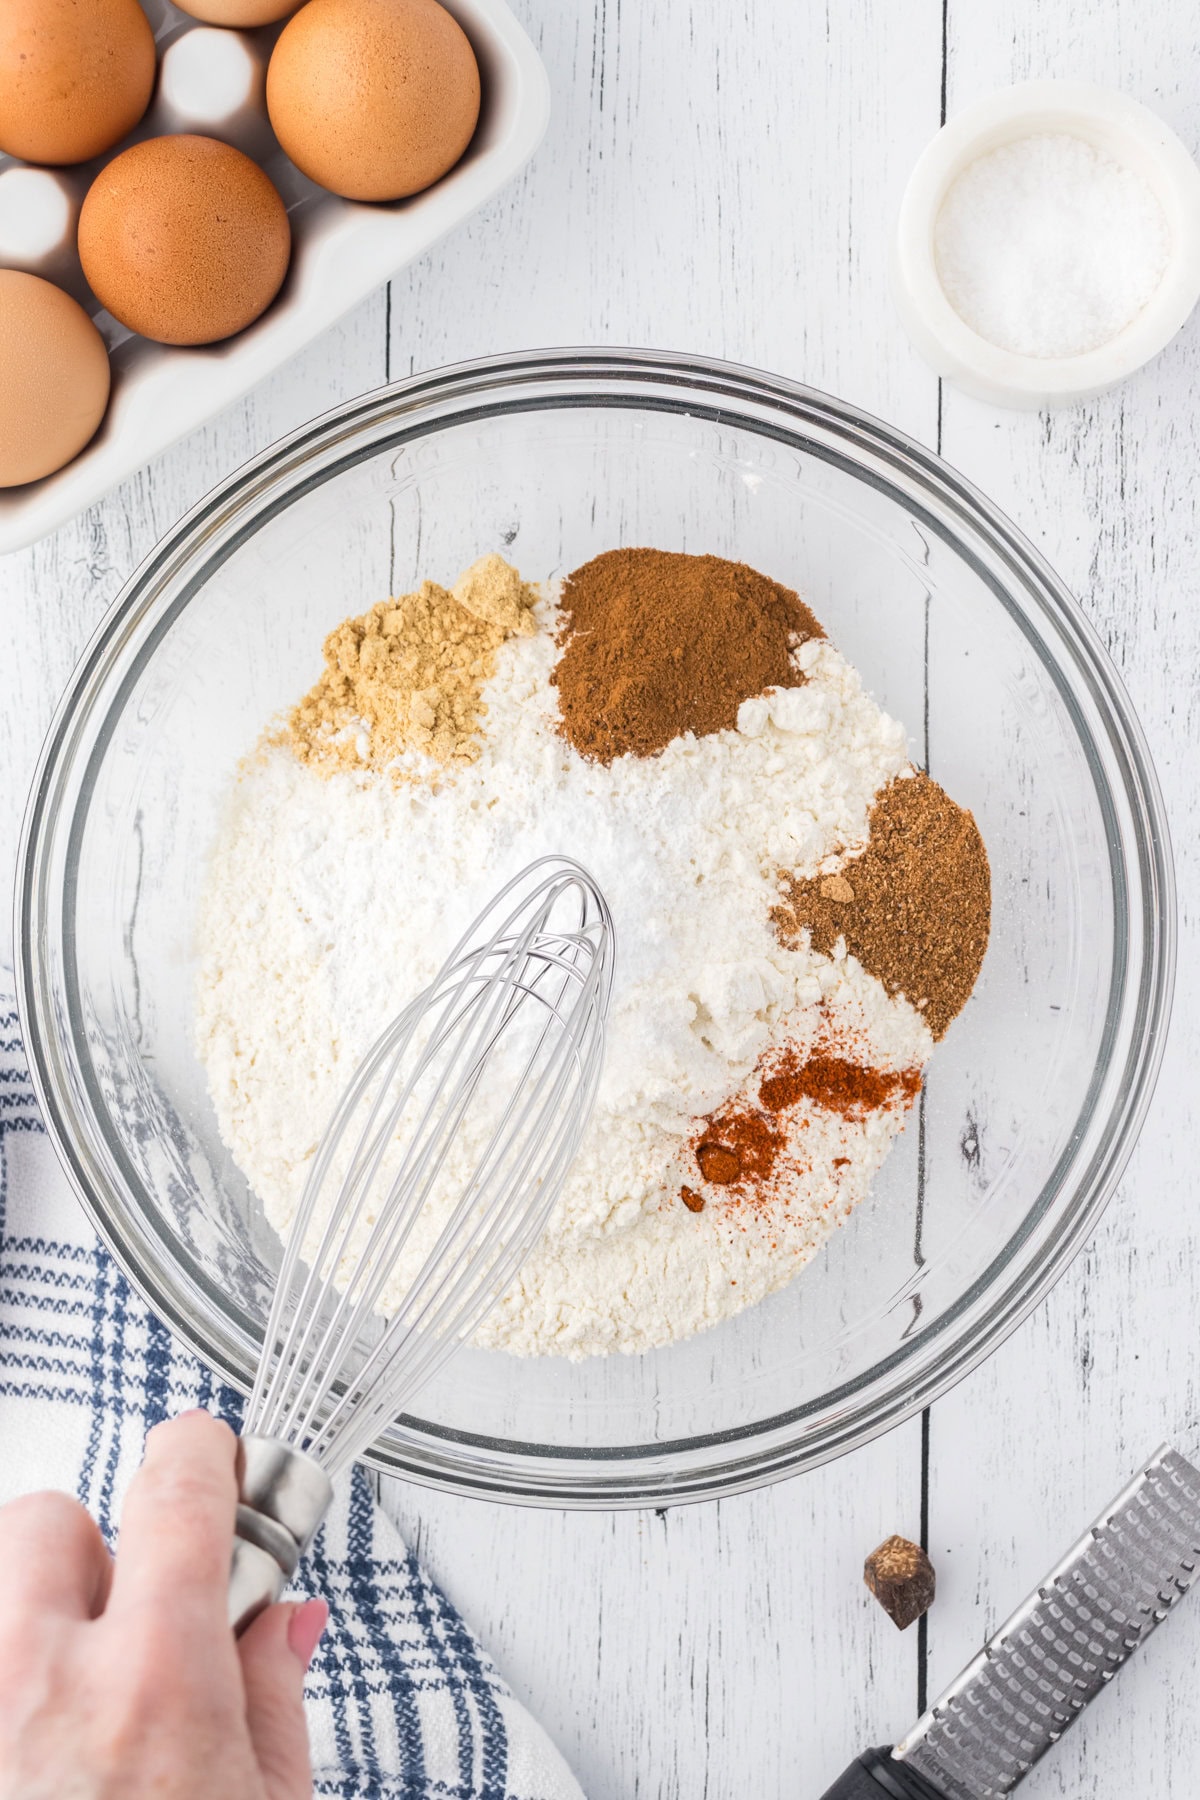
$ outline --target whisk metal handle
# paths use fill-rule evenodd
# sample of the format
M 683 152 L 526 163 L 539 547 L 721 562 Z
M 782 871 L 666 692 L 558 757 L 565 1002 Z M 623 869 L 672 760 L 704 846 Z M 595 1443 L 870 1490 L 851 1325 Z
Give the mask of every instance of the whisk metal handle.
M 263 1609 L 278 1600 L 318 1528 L 332 1499 L 332 1485 L 324 1470 L 309 1456 L 276 1439 L 247 1434 L 239 1439 L 236 1464 L 239 1494 L 228 1598 L 229 1622 L 239 1635 Z

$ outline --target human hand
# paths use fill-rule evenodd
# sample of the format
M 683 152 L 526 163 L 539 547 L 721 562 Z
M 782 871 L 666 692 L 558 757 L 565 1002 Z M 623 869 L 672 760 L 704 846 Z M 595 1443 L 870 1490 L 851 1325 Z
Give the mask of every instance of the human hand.
M 310 1758 L 302 1706 L 302 1678 L 328 1616 L 324 1601 L 273 1605 L 236 1641 L 227 1623 L 226 1600 L 237 1495 L 232 1431 L 207 1413 L 193 1412 L 154 1428 L 124 1505 L 117 1557 L 111 1559 L 98 1528 L 83 1508 L 62 1493 L 27 1496 L 0 1509 L 7 1565 L 0 1601 L 0 1800 L 311 1800 Z

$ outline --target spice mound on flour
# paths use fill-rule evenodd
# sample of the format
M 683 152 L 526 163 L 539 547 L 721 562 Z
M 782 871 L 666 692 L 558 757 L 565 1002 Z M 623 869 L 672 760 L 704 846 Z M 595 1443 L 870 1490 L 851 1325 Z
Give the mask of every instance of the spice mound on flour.
M 290 712 L 279 737 L 299 760 L 326 774 L 353 769 L 385 770 L 411 750 L 444 765 L 472 762 L 478 757 L 484 685 L 495 672 L 495 653 L 508 638 L 533 634 L 536 594 L 498 554 L 487 555 L 471 566 L 449 590 L 427 579 L 416 591 L 382 602 L 361 616 L 345 620 L 324 640 L 324 674 Z
M 785 876 L 772 920 L 782 944 L 795 948 L 807 934 L 813 950 L 831 955 L 839 939 L 892 996 L 903 995 L 921 1014 L 938 1041 L 972 994 L 989 939 L 991 894 L 988 856 L 972 814 L 959 806 L 926 774 L 893 780 L 871 807 L 867 847 L 833 874 L 807 879 Z
M 815 1113 L 840 1122 L 842 1142 L 833 1146 L 847 1151 L 872 1116 L 906 1112 L 921 1089 L 921 1069 L 875 1067 L 862 1060 L 870 1046 L 840 1038 L 832 1021 L 826 1018 L 820 1040 L 806 1052 L 789 1043 L 768 1049 L 760 1059 L 753 1078 L 739 1094 L 702 1120 L 690 1146 L 699 1183 L 721 1191 L 726 1201 L 763 1207 L 786 1205 L 790 1191 L 811 1172 L 804 1135 Z M 704 1211 L 708 1196 L 685 1183 L 679 1195 L 690 1212 Z M 833 1154 L 827 1141 L 821 1149 L 833 1168 L 847 1166 L 851 1157 Z
M 794 592 L 743 564 L 716 557 L 633 548 L 604 552 L 568 576 L 561 598 L 561 655 L 552 678 L 558 690 L 564 735 L 583 756 L 608 764 L 620 755 L 650 756 L 687 732 L 699 736 L 736 727 L 740 703 L 771 688 L 799 686 L 804 680 L 791 655 L 804 641 L 825 636 L 817 620 Z

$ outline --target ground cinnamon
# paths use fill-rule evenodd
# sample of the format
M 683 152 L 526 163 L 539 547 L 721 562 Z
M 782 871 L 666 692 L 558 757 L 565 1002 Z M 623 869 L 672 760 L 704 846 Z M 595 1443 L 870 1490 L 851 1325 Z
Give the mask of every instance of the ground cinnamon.
M 786 947 L 799 947 L 805 932 L 818 953 L 831 954 L 839 938 L 892 996 L 904 995 L 923 1015 L 935 1039 L 940 1039 L 973 991 L 987 946 L 990 926 L 990 874 L 986 850 L 972 814 L 954 803 L 936 782 L 920 773 L 891 783 L 871 808 L 867 848 L 834 874 L 802 880 L 786 875 L 772 920 L 779 939 Z
M 686 732 L 702 735 L 735 726 L 740 702 L 769 688 L 800 685 L 803 679 L 790 654 L 801 642 L 824 635 L 817 620 L 794 592 L 743 564 L 715 557 L 635 548 L 605 552 L 569 575 L 562 594 L 561 656 L 552 678 L 558 689 L 563 732 L 582 755 L 606 763 L 625 753 L 649 757 Z

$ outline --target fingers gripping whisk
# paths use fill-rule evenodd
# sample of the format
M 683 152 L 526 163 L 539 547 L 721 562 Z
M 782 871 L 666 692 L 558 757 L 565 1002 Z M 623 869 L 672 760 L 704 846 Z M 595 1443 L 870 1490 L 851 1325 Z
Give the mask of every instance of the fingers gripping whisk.
M 582 867 L 566 858 L 537 861 L 501 890 L 451 953 L 434 982 L 410 1002 L 367 1053 L 339 1103 L 314 1158 L 285 1252 L 240 1446 L 241 1488 L 230 1610 L 238 1628 L 280 1591 L 329 1502 L 329 1479 L 364 1451 L 475 1329 L 517 1276 L 550 1215 L 588 1122 L 601 1070 L 615 949 L 612 920 L 602 895 Z

